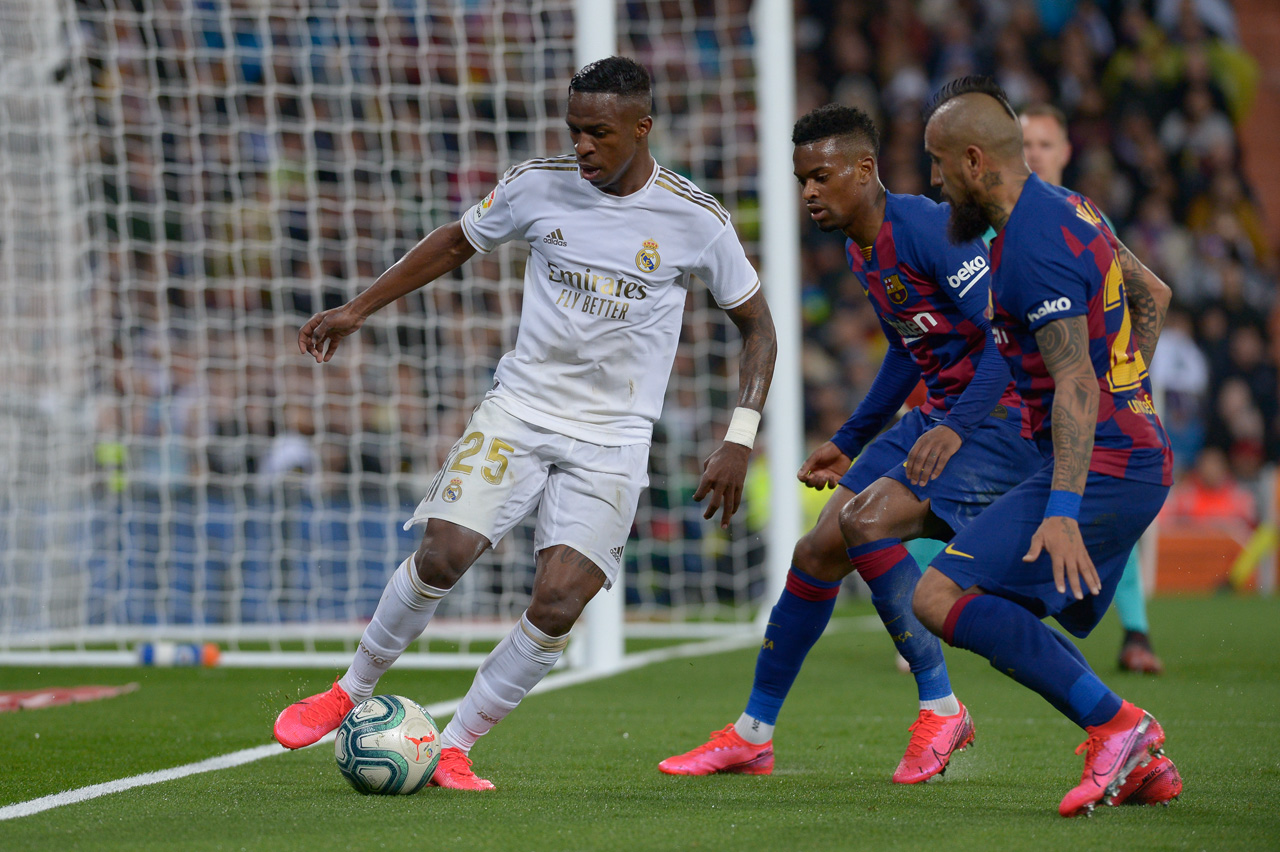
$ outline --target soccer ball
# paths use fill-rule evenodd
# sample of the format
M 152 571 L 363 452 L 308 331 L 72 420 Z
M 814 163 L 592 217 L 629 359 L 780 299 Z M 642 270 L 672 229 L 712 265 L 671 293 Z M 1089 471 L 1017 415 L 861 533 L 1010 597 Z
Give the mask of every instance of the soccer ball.
M 416 702 L 400 696 L 380 695 L 361 702 L 350 711 L 338 729 L 335 744 L 335 755 L 339 770 L 349 783 L 362 794 L 404 795 L 416 793 L 429 781 L 440 759 L 440 732 L 434 719 Z

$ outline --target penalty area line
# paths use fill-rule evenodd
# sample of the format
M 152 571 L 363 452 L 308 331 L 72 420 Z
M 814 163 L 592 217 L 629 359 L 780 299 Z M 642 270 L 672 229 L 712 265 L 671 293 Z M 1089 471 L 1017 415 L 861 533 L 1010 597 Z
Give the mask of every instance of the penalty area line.
M 288 752 L 282 745 L 274 743 L 249 748 L 185 765 L 146 773 L 57 793 L 0 807 L 0 821 L 30 816 L 46 811 L 141 787 L 158 784 L 204 773 L 232 768 Z M 530 694 L 538 694 L 605 678 L 641 667 L 674 659 L 712 655 L 746 647 L 759 642 L 759 634 L 752 630 L 737 636 L 678 645 L 630 655 L 624 657 L 621 671 L 604 673 L 575 671 L 549 677 L 534 687 Z M 436 719 L 451 716 L 461 702 L 461 698 L 431 704 L 424 708 Z M 336 735 L 331 732 L 313 745 L 331 742 Z

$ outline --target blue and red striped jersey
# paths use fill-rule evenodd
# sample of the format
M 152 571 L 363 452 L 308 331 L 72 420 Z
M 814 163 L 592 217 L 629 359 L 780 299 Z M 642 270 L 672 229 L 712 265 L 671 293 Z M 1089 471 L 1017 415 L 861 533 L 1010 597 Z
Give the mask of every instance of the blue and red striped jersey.
M 904 346 L 920 369 L 928 392 L 922 411 L 939 419 L 951 413 L 974 377 L 984 349 L 988 321 L 989 263 L 987 249 L 980 239 L 956 246 L 946 238 L 950 207 L 919 196 L 887 193 L 884 219 L 867 260 L 853 239 L 846 242 L 848 261 L 874 308 L 891 346 Z M 1021 402 L 1011 381 L 964 418 L 972 426 L 991 413 L 997 402 L 1005 407 L 1009 418 L 1022 417 Z
M 994 332 L 999 347 L 1008 362 L 1027 411 L 1032 435 L 1043 443 L 1051 442 L 1054 385 L 1034 336 L 1046 323 L 1067 317 L 1086 315 L 1090 339 L 1089 353 L 1100 390 L 1096 435 L 1090 470 L 1120 478 L 1169 485 L 1172 480 L 1172 454 L 1166 433 L 1153 407 L 1147 366 L 1131 335 L 1131 320 L 1114 238 L 1096 207 L 1084 196 L 1045 183 L 1033 174 L 1029 177 L 1009 219 L 991 246 L 992 279 L 991 292 Z

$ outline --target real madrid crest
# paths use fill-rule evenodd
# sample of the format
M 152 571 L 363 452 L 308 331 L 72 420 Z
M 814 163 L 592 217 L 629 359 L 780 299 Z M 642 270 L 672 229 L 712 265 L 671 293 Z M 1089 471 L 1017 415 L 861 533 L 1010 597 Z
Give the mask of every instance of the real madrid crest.
M 642 272 L 652 273 L 659 267 L 661 260 L 658 250 L 659 244 L 654 239 L 648 239 L 643 242 L 643 248 L 636 254 L 635 262 L 638 269 Z
M 447 502 L 455 502 L 461 497 L 462 489 L 462 481 L 458 478 L 453 478 L 443 491 L 443 499 Z
M 892 274 L 884 278 L 886 294 L 891 302 L 898 305 L 904 304 L 907 299 L 908 295 L 905 287 L 901 282 L 898 274 Z

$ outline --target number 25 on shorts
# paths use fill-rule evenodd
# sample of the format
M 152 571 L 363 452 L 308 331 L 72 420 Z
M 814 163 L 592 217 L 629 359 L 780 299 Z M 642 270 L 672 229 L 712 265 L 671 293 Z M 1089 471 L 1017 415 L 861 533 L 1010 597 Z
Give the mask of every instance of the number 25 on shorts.
M 486 481 L 493 485 L 497 485 L 501 483 L 508 467 L 509 459 L 504 453 L 514 452 L 514 447 L 497 437 L 491 439 L 485 457 L 487 463 L 481 466 L 481 474 Z M 469 476 L 473 471 L 473 465 L 463 462 L 481 451 L 485 441 L 483 433 L 477 431 L 467 434 L 459 444 L 457 453 L 447 470 Z

